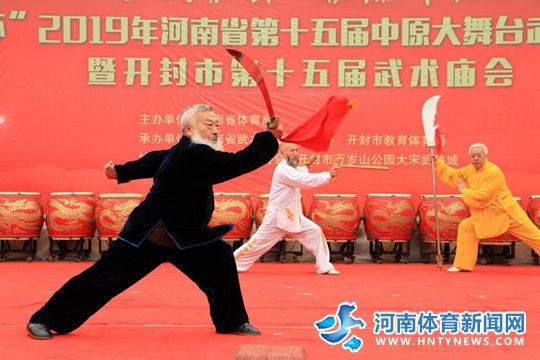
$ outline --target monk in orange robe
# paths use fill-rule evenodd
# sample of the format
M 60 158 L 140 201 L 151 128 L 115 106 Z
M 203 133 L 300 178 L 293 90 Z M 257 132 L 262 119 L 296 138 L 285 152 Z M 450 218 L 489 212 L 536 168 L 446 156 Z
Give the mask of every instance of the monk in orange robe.
M 488 150 L 484 144 L 476 143 L 470 146 L 469 153 L 471 160 L 471 164 L 457 169 L 450 167 L 440 159 L 436 161 L 435 169 L 439 179 L 450 186 L 458 189 L 461 193 L 463 201 L 469 208 L 471 216 L 461 221 L 458 228 L 456 256 L 452 267 L 447 270 L 451 272 L 471 271 L 476 263 L 478 252 L 479 239 L 494 238 L 506 232 L 516 236 L 540 255 L 540 231 L 530 219 L 514 198 L 507 185 L 504 174 L 498 166 L 487 160 Z

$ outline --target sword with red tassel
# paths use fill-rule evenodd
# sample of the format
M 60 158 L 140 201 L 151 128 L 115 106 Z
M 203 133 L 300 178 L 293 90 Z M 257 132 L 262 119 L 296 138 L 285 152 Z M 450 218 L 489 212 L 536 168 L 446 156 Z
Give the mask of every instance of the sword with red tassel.
M 260 70 L 254 61 L 249 57 L 245 54 L 237 50 L 229 49 L 225 50 L 236 59 L 244 68 L 255 82 L 260 90 L 266 105 L 270 118 L 267 122 L 267 127 L 271 129 L 276 128 L 279 124 L 280 118 L 275 115 L 268 91 L 262 74 Z
M 323 151 L 327 151 L 334 135 L 346 114 L 356 106 L 356 102 L 347 99 L 341 96 L 330 96 L 325 105 L 314 114 L 308 118 L 296 128 L 292 130 L 289 134 L 281 137 L 281 141 L 294 143 L 317 152 Z M 251 58 L 238 50 L 226 49 L 227 52 L 234 57 L 247 72 L 256 83 L 264 99 L 270 118 L 267 122 L 267 128 L 274 129 L 279 126 L 280 118 L 275 115 L 266 84 L 259 68 Z

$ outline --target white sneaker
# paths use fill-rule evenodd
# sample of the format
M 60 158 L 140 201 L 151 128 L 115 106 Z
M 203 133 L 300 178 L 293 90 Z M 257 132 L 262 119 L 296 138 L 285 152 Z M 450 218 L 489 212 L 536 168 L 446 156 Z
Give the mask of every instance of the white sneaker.
M 449 268 L 446 270 L 449 272 L 461 272 L 462 270 L 456 267 L 453 266 Z
M 339 271 L 335 269 L 332 269 L 322 274 L 331 275 L 340 275 L 340 272 Z

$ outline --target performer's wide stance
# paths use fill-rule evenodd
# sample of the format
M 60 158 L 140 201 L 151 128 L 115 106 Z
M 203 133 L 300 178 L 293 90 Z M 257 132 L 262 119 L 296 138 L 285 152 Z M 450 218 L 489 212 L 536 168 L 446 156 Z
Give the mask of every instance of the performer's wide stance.
M 461 168 L 455 169 L 447 165 L 441 160 L 436 161 L 436 174 L 443 182 L 460 190 L 463 201 L 470 210 L 471 216 L 461 221 L 458 228 L 456 256 L 452 267 L 447 270 L 451 272 L 470 271 L 475 267 L 478 253 L 479 239 L 487 239 L 496 237 L 506 232 L 514 235 L 540 254 L 540 231 L 528 217 L 526 213 L 514 198 L 507 185 L 505 177 L 500 168 L 487 160 L 488 150 L 484 144 L 477 143 L 470 145 L 469 152 L 471 164 Z
M 35 339 L 52 339 L 52 333 L 65 334 L 75 330 L 109 301 L 151 272 L 163 262 L 170 262 L 192 280 L 206 294 L 210 307 L 211 318 L 218 333 L 250 334 L 255 335 L 261 333 L 250 324 L 244 305 L 234 259 L 230 246 L 220 238 L 231 229 L 229 225 L 207 228 L 214 208 L 213 185 L 236 177 L 254 170 L 270 161 L 278 150 L 277 138 L 281 137 L 283 131 L 281 126 L 256 134 L 251 144 L 237 153 L 228 153 L 217 150 L 219 135 L 219 119 L 210 105 L 194 105 L 185 111 L 182 118 L 182 139 L 169 150 L 155 152 L 137 161 L 114 167 L 106 166 L 105 170 L 109 176 L 114 172 L 120 183 L 138 178 L 153 176 L 153 185 L 146 198 L 130 215 L 116 242 L 95 264 L 70 280 L 57 291 L 44 306 L 32 316 L 27 326 L 28 333 Z
M 267 209 L 262 223 L 250 240 L 235 251 L 234 255 L 239 272 L 245 271 L 251 267 L 254 262 L 270 249 L 287 234 L 291 235 L 294 239 L 298 241 L 315 255 L 317 273 L 324 274 L 339 275 L 339 273 L 330 262 L 330 255 L 326 239 L 320 227 L 302 214 L 302 210 L 300 189 L 314 188 L 325 184 L 337 176 L 337 170 L 311 174 L 305 166 L 299 166 L 298 145 L 287 143 L 282 143 L 283 160 L 277 166 L 273 175 Z

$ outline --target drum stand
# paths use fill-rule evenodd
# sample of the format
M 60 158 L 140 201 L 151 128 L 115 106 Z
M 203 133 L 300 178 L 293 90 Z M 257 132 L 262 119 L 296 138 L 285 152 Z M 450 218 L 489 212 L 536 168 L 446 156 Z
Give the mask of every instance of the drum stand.
M 67 253 L 77 253 L 77 261 L 82 261 L 88 259 L 89 255 L 91 252 L 91 244 L 92 238 L 87 238 L 83 237 L 77 238 L 57 238 L 49 237 L 50 243 L 48 261 L 64 260 Z M 69 249 L 68 242 L 75 242 L 73 249 Z
M 532 255 L 534 265 L 538 265 L 539 263 L 539 255 L 533 250 L 531 250 L 531 257 Z
M 437 251 L 431 249 L 431 245 L 436 245 L 436 240 L 426 240 L 420 239 L 421 248 L 421 255 L 424 263 L 428 263 L 430 255 L 437 255 Z M 456 241 L 455 240 L 449 241 L 451 240 L 439 240 L 442 248 L 442 254 L 443 264 L 447 264 L 449 260 L 451 255 L 455 254 L 456 248 L 455 246 L 453 250 L 451 250 L 451 243 Z M 425 245 L 429 245 L 430 249 L 426 251 Z
M 104 251 L 105 253 L 106 249 L 103 249 L 103 243 L 104 241 L 107 245 L 107 250 L 111 246 L 113 242 L 117 240 L 117 237 L 99 237 L 98 235 L 98 253 L 101 255 Z
M 515 257 L 515 244 L 520 240 L 496 241 L 498 240 L 492 241 L 488 240 L 486 241 L 480 240 L 479 245 L 479 260 L 481 264 L 489 264 L 494 262 L 495 257 L 502 257 L 504 262 L 508 266 L 512 264 L 513 260 Z M 499 252 L 495 251 L 497 248 L 501 250 Z
M 331 261 L 333 261 L 332 256 L 333 254 L 337 254 L 343 257 L 344 262 L 347 264 L 353 263 L 355 258 L 354 251 L 354 245 L 355 239 L 348 239 L 344 240 L 340 239 L 328 239 L 327 237 L 327 242 L 331 257 Z M 331 243 L 340 243 L 341 245 L 338 251 L 332 250 Z
M 300 260 L 300 258 L 303 254 L 303 245 L 300 243 L 295 241 L 292 237 L 286 237 L 279 242 L 275 245 L 279 248 L 278 249 L 269 251 L 260 257 L 260 262 L 264 262 L 264 256 L 268 254 L 277 254 L 277 261 L 281 263 L 286 263 L 286 254 L 291 253 L 293 256 L 293 262 L 298 263 Z M 293 247 L 297 243 L 301 246 L 298 251 L 293 248 L 290 250 L 286 250 L 287 242 L 293 242 Z
M 0 261 L 6 261 L 9 253 L 16 252 L 20 252 L 25 254 L 27 262 L 31 262 L 35 256 L 37 245 L 37 239 L 33 237 L 23 239 L 19 238 L 6 238 L 0 239 L 1 244 L 0 245 Z M 19 250 L 13 249 L 10 241 L 23 241 L 23 247 Z
M 246 239 L 244 238 L 240 238 L 236 239 L 222 239 L 225 241 L 229 243 L 232 247 L 233 252 L 239 248 L 243 244 Z
M 396 263 L 400 263 L 403 257 L 403 263 L 407 264 L 410 253 L 410 239 L 408 240 L 372 239 L 374 240 L 369 240 L 370 246 L 370 254 L 374 262 L 378 264 L 382 262 L 381 256 L 384 254 L 390 254 L 394 256 Z M 385 250 L 384 243 L 391 243 L 393 246 L 392 250 Z

